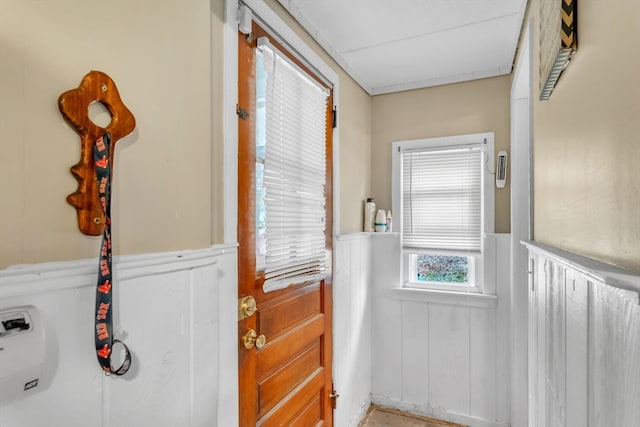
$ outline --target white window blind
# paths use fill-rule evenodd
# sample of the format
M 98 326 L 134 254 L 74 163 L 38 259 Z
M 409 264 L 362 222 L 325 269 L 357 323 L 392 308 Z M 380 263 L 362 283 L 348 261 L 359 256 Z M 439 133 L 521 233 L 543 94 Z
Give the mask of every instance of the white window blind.
M 404 248 L 480 251 L 481 241 L 481 203 L 482 191 L 481 187 L 482 155 L 480 144 L 465 147 L 405 150 L 401 153 L 402 223 L 402 240 Z
M 328 91 L 261 38 L 257 53 L 262 59 L 266 73 L 265 121 L 266 133 L 263 183 L 264 189 L 266 254 L 265 259 L 265 281 L 263 289 L 269 291 L 312 280 L 321 280 L 326 273 L 326 219 L 325 215 L 326 149 L 326 114 Z

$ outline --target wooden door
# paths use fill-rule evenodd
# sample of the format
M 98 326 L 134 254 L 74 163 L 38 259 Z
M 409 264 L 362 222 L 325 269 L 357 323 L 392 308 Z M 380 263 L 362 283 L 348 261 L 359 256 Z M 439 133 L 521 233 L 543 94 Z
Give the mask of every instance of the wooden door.
M 330 276 L 322 281 L 293 286 L 282 290 L 266 293 L 262 289 L 264 275 L 256 270 L 256 206 L 255 167 L 256 163 L 255 132 L 255 61 L 254 52 L 257 37 L 268 34 L 254 23 L 254 37 L 250 43 L 246 36 L 239 33 L 239 81 L 238 226 L 239 255 L 238 259 L 239 297 L 253 296 L 257 304 L 256 313 L 238 322 L 240 409 L 240 427 L 261 426 L 332 426 L 333 405 L 332 392 L 332 285 Z M 331 141 L 332 127 L 331 112 L 332 100 L 330 96 L 327 111 L 327 179 L 326 188 L 327 212 L 326 245 L 330 251 L 332 242 L 332 148 Z M 245 347 L 243 338 L 249 329 L 266 338 L 266 343 L 261 349 Z M 269 39 L 283 51 L 281 46 Z

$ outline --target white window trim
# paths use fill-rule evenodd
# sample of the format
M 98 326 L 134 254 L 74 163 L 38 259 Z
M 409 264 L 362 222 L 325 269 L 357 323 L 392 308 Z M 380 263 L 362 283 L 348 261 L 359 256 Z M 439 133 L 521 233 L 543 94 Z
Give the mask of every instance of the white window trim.
M 443 148 L 480 143 L 484 143 L 483 151 L 487 153 L 486 160 L 481 179 L 483 195 L 481 203 L 481 215 L 482 233 L 481 254 L 478 259 L 475 288 L 465 286 L 456 290 L 455 285 L 433 286 L 425 284 L 418 287 L 406 282 L 405 277 L 406 271 L 404 251 L 401 251 L 401 289 L 427 292 L 427 298 L 434 293 L 444 293 L 451 297 L 485 294 L 492 286 L 485 281 L 485 272 L 495 264 L 495 255 L 490 251 L 485 251 L 485 240 L 487 235 L 494 233 L 495 206 L 494 163 L 495 152 L 494 147 L 494 132 L 482 133 L 410 140 L 392 142 L 392 206 L 394 214 L 394 225 L 399 232 L 402 240 L 401 189 L 401 150 L 416 149 L 427 147 Z

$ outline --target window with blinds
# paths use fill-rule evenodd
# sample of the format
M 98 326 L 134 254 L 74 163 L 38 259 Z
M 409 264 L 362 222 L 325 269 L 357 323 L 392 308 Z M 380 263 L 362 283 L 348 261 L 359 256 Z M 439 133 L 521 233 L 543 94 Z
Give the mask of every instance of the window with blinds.
M 426 148 L 402 151 L 402 243 L 405 248 L 459 250 L 479 251 L 481 234 L 481 145 L 474 146 L 433 149 Z
M 405 285 L 448 290 L 464 289 L 475 292 L 481 292 L 483 233 L 493 232 L 493 188 L 490 176 L 493 165 L 493 133 L 395 142 L 393 146 L 393 206 L 400 230 L 403 253 L 402 281 Z
M 309 77 L 305 72 L 270 45 L 266 39 L 259 39 L 256 66 L 257 88 L 256 146 L 257 266 L 264 271 L 265 281 L 263 287 L 264 291 L 271 291 L 292 285 L 322 279 L 327 274 L 325 194 L 326 172 L 326 119 L 328 90 Z

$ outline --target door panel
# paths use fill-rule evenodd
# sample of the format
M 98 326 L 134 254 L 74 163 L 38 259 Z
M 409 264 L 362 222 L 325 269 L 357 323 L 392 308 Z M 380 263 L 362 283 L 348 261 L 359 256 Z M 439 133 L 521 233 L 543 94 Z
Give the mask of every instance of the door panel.
M 320 404 L 321 396 L 315 396 L 312 400 L 308 405 L 302 412 L 291 424 L 292 427 L 303 427 L 314 426 L 320 424 L 321 426 L 321 417 L 322 415 L 319 410 Z
M 263 418 L 264 424 L 258 424 L 265 427 L 290 426 L 297 422 L 303 416 L 305 412 L 309 411 L 308 406 L 313 405 L 322 414 L 322 409 L 324 398 L 324 389 L 323 387 L 324 379 L 321 371 L 319 370 L 283 400 L 279 406 L 273 411 Z M 321 419 L 316 424 L 325 425 L 331 425 Z
M 300 355 L 289 364 L 286 369 L 282 369 L 268 377 L 259 383 L 260 412 L 265 413 L 271 409 L 284 396 L 300 384 L 314 372 L 321 367 L 321 349 L 319 344 L 303 350 Z
M 268 293 L 263 292 L 264 275 L 256 269 L 256 206 L 255 167 L 256 163 L 255 136 L 255 59 L 253 51 L 258 37 L 268 34 L 254 23 L 254 36 L 250 43 L 245 35 L 239 34 L 239 68 L 238 107 L 250 113 L 239 118 L 238 173 L 238 297 L 253 296 L 257 304 L 257 313 L 239 321 L 238 349 L 239 353 L 240 427 L 265 426 L 304 426 L 333 426 L 331 357 L 332 287 L 331 275 L 319 282 L 307 283 Z M 327 151 L 326 216 L 327 220 L 326 247 L 331 252 L 332 238 L 332 148 L 331 108 L 333 104 L 331 95 L 328 102 L 327 115 Z M 266 344 L 261 348 L 245 348 L 242 338 L 250 328 L 265 336 Z M 270 37 L 271 43 L 283 51 L 281 46 Z M 296 59 L 292 60 L 304 68 Z
M 321 300 L 320 287 L 319 282 L 297 290 L 286 296 L 288 297 L 284 300 L 278 300 L 263 304 L 260 308 L 258 320 L 261 332 L 272 339 L 274 339 L 278 337 L 303 321 L 321 313 Z
M 270 375 L 301 353 L 304 349 L 317 344 L 320 338 L 322 338 L 324 330 L 324 317 L 319 315 L 296 328 L 285 335 L 277 339 L 258 352 L 259 354 L 257 370 L 260 377 Z

